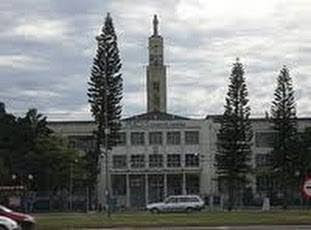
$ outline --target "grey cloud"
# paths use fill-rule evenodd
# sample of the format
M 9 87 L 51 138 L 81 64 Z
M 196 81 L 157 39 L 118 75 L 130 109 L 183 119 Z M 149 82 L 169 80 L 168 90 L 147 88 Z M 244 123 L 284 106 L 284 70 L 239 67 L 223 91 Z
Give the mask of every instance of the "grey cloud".
M 31 65 L 26 69 L 19 69 L 15 67 L 0 67 L 0 99 L 7 103 L 9 111 L 22 111 L 31 106 L 47 113 L 50 119 L 89 119 L 90 115 L 87 111 L 87 100 L 86 93 L 91 64 L 96 48 L 94 37 L 102 26 L 106 12 L 111 11 L 119 40 L 119 46 L 123 63 L 122 71 L 124 80 L 124 115 L 132 115 L 146 110 L 145 73 L 144 66 L 147 62 L 147 38 L 151 34 L 152 16 L 156 12 L 160 18 L 160 32 L 165 40 L 165 59 L 168 66 L 168 79 L 169 111 L 185 115 L 202 116 L 208 114 L 222 113 L 225 94 L 232 63 L 238 55 L 246 66 L 246 74 L 253 114 L 261 114 L 267 109 L 272 98 L 278 72 L 283 63 L 292 67 L 297 93 L 299 114 L 310 114 L 309 105 L 306 99 L 310 96 L 309 67 L 310 59 L 309 14 L 310 3 L 302 6 L 296 1 L 290 1 L 286 4 L 277 5 L 273 13 L 268 18 L 252 19 L 245 18 L 223 21 L 219 18 L 200 18 L 196 20 L 182 20 L 176 12 L 180 1 L 152 1 L 147 4 L 144 0 L 91 1 L 31 0 L 10 1 L 6 0 L 0 2 L 0 45 L 1 55 L 22 55 L 42 60 L 42 69 L 35 68 Z M 59 35 L 41 39 L 19 35 L 11 36 L 19 25 L 40 21 L 60 23 Z M 190 101 L 183 97 L 184 90 L 191 91 L 199 90 L 202 94 Z M 35 91 L 40 96 L 36 98 Z

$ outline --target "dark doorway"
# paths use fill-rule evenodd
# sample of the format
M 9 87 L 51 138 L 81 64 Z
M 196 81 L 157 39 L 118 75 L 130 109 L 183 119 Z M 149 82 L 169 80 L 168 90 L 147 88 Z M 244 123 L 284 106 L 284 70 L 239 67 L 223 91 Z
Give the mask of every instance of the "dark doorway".
M 163 201 L 164 197 L 164 176 L 162 175 L 156 174 L 158 175 L 148 175 L 149 197 L 149 203 L 151 203 Z
M 145 175 L 130 175 L 129 180 L 130 178 L 130 203 L 131 207 L 144 207 L 145 205 Z
M 171 195 L 181 195 L 182 193 L 182 174 L 168 174 L 167 177 L 167 190 L 168 196 Z
M 186 174 L 186 190 L 187 194 L 199 194 L 200 192 L 200 178 L 198 174 Z

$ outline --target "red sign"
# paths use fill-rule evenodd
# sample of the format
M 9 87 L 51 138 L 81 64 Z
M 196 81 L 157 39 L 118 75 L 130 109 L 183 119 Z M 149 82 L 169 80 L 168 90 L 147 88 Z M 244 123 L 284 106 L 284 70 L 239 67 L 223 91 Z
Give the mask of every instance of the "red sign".
M 311 198 L 311 177 L 307 177 L 309 178 L 306 178 L 303 184 L 302 191 L 305 197 L 307 198 Z

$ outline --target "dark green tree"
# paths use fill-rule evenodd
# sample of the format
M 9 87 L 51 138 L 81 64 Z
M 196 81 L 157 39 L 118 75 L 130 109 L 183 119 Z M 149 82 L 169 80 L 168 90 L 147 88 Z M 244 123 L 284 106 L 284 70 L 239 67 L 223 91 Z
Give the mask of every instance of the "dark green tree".
M 65 188 L 69 191 L 70 177 L 73 175 L 70 175 L 70 169 L 76 160 L 81 162 L 81 158 L 76 150 L 70 148 L 66 139 L 54 135 L 50 135 L 47 137 L 42 137 L 36 140 L 35 144 L 32 150 L 27 157 L 31 160 L 28 167 L 29 173 L 33 175 L 35 179 L 33 185 L 37 190 L 46 191 L 56 191 Z M 80 171 L 84 171 L 81 168 Z
M 121 63 L 118 46 L 117 45 L 117 37 L 114 28 L 112 19 L 109 13 L 108 13 L 105 19 L 104 25 L 99 36 L 96 37 L 97 45 L 96 57 L 94 59 L 89 82 L 88 95 L 90 105 L 92 114 L 95 120 L 96 126 L 95 136 L 96 140 L 96 149 L 88 156 L 89 162 L 89 170 L 90 174 L 88 178 L 92 178 L 91 188 L 95 187 L 97 183 L 97 177 L 99 170 L 100 147 L 102 146 L 109 150 L 116 145 L 118 138 L 118 133 L 121 127 L 120 121 L 122 108 L 121 105 L 122 93 L 123 85 L 120 71 L 121 67 Z M 106 151 L 106 159 L 108 155 L 108 151 Z
M 11 160 L 12 170 L 15 174 L 22 175 L 26 175 L 31 174 L 31 170 L 33 162 L 32 161 L 31 155 L 35 150 L 36 143 L 42 138 L 47 137 L 53 132 L 47 127 L 46 117 L 39 113 L 38 113 L 36 109 L 29 109 L 24 117 L 17 118 L 15 130 L 17 131 L 17 135 L 13 136 L 14 142 L 14 150 L 11 154 Z
M 289 71 L 287 67 L 283 66 L 277 79 L 277 86 L 274 93 L 274 100 L 272 101 L 271 112 L 271 120 L 273 129 L 276 133 L 276 137 L 271 154 L 271 165 L 273 178 L 275 178 L 278 182 L 280 190 L 283 196 L 283 208 L 287 208 L 290 194 L 297 185 L 296 175 L 298 168 L 298 163 L 300 156 L 298 148 L 297 150 L 298 143 L 297 128 L 296 105 L 293 86 Z
M 64 138 L 55 136 L 47 126 L 46 117 L 39 113 L 34 109 L 29 110 L 24 117 L 20 117 L 16 119 L 13 115 L 7 113 L 2 105 L 0 112 L 0 166 L 1 184 L 10 186 L 13 182 L 11 177 L 14 173 L 17 176 L 14 184 L 23 184 L 28 181 L 27 177 L 31 174 L 34 178 L 31 184 L 31 189 L 40 190 L 40 191 L 55 190 L 62 188 L 68 188 L 69 174 L 70 166 L 74 160 L 79 158 L 78 152 L 69 147 L 68 143 Z
M 251 156 L 251 141 L 253 134 L 250 119 L 250 108 L 248 104 L 249 100 L 247 99 L 248 94 L 244 76 L 244 69 L 238 58 L 237 60 L 233 65 L 232 71 L 230 77 L 230 82 L 227 95 L 225 100 L 225 110 L 221 121 L 221 125 L 218 136 L 217 146 L 218 150 L 215 157 L 217 177 L 219 183 L 222 188 L 228 195 L 228 210 L 230 211 L 236 203 L 236 198 L 240 197 L 246 187 L 248 180 L 248 176 L 251 172 L 250 158 Z
M 0 165 L 1 171 L 1 184 L 6 185 L 10 182 L 11 178 L 10 173 L 12 169 L 12 165 L 11 162 L 15 159 L 16 153 L 15 149 L 18 144 L 16 142 L 18 134 L 19 136 L 19 131 L 17 125 L 16 118 L 14 115 L 6 113 L 5 107 L 3 103 L 0 103 L 0 155 L 1 167 Z

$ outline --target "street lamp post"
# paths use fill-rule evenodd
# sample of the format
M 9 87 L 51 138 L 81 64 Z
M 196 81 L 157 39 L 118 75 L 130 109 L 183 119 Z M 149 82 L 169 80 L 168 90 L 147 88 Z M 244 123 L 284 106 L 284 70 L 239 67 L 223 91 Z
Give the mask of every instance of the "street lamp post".
M 27 200 L 26 197 L 28 189 L 30 189 L 31 185 L 31 181 L 32 182 L 34 178 L 32 174 L 28 174 L 25 178 L 25 182 L 23 179 L 23 176 L 20 176 L 20 185 L 23 186 L 23 195 L 24 203 L 24 207 L 25 213 L 27 210 L 29 196 Z M 16 181 L 18 177 L 16 174 L 12 174 L 12 179 L 14 182 L 15 185 L 16 183 Z

